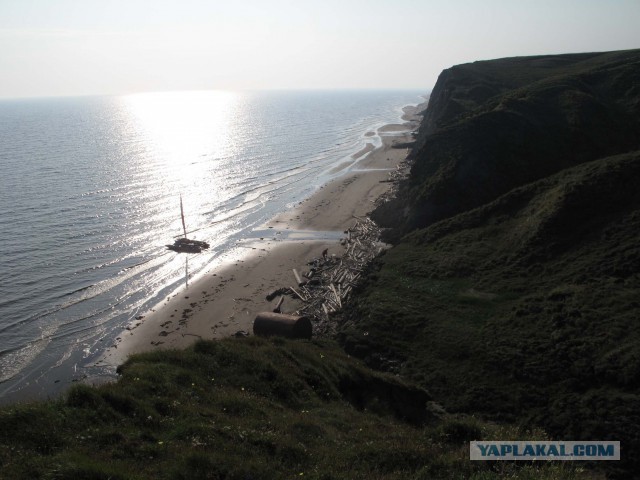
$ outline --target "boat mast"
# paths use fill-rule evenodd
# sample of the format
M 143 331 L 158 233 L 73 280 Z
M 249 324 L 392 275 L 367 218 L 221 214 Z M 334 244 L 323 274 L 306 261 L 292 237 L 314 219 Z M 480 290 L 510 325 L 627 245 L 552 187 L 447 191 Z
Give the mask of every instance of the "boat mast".
M 180 201 L 181 217 L 184 234 L 185 240 L 187 237 L 186 228 L 185 223 L 183 206 L 182 197 L 180 194 Z

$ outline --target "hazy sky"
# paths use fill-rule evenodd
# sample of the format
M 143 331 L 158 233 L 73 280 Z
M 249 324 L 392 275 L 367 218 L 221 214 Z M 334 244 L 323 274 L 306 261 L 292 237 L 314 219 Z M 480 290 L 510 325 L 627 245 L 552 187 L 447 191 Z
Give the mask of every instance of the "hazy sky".
M 431 89 L 441 70 L 457 63 L 509 56 L 640 48 L 640 0 L 230 0 L 0 0 L 0 97 L 114 94 L 147 91 L 206 89 L 403 88 Z

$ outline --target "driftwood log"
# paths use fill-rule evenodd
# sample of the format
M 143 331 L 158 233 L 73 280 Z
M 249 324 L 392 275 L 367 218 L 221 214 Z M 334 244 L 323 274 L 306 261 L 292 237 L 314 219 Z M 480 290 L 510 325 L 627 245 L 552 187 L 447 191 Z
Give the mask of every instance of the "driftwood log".
M 253 324 L 253 334 L 261 336 L 280 336 L 288 338 L 301 338 L 310 339 L 312 336 L 312 324 L 308 317 L 269 312 L 259 312 L 256 317 Z
M 284 295 L 280 297 L 277 303 L 275 308 L 273 310 L 274 313 L 281 313 L 281 308 L 284 301 Z

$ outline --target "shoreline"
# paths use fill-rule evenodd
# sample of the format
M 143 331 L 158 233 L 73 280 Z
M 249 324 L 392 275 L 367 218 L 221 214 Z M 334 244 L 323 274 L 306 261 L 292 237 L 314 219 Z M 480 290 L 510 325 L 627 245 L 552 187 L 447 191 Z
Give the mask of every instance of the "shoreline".
M 413 133 L 419 125 L 421 118 L 418 113 L 424 109 L 425 103 L 403 107 L 402 124 L 387 124 L 376 129 L 383 145 L 376 148 L 366 148 L 353 154 L 353 163 L 335 166 L 333 172 L 343 171 L 341 175 L 325 184 L 290 210 L 277 215 L 259 228 L 261 237 L 243 241 L 224 263 L 214 267 L 183 287 L 137 319 L 135 324 L 124 331 L 93 365 L 116 367 L 124 363 L 130 355 L 160 349 L 185 348 L 199 339 L 223 338 L 242 331 L 252 334 L 253 321 L 258 311 L 272 311 L 276 304 L 265 299 L 267 294 L 278 288 L 292 286 L 295 282 L 292 269 L 302 270 L 311 259 L 320 257 L 323 250 L 327 248 L 329 254 L 341 255 L 345 249 L 340 243 L 341 236 L 355 221 L 354 216 L 366 216 L 374 207 L 375 201 L 391 187 L 386 178 L 407 158 L 408 149 L 393 146 L 413 141 Z M 287 297 L 282 307 L 284 312 L 296 311 L 303 303 Z M 244 248 L 249 252 L 237 253 Z

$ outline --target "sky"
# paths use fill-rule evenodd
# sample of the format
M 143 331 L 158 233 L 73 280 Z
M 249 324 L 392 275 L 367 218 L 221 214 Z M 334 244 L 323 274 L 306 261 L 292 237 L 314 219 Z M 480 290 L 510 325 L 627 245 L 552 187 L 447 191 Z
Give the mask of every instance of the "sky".
M 327 89 L 414 89 L 430 91 L 442 69 L 470 61 L 515 56 L 640 48 L 640 0 L 217 0 L 0 0 L 0 98 L 134 93 L 148 91 L 202 90 Z

